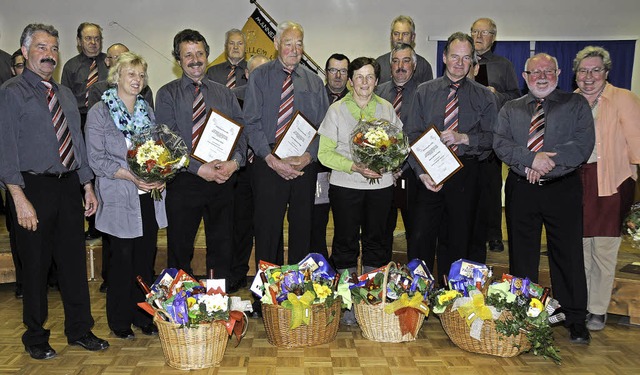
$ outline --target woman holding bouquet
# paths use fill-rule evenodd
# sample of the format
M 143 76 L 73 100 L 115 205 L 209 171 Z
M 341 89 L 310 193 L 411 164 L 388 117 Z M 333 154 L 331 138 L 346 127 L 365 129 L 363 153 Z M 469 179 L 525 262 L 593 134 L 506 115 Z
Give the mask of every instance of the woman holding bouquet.
M 361 120 L 367 121 L 384 119 L 401 130 L 403 124 L 397 116 L 391 104 L 373 93 L 380 74 L 380 67 L 374 59 L 366 57 L 359 57 L 351 62 L 348 67 L 349 82 L 353 89 L 344 97 L 331 105 L 319 129 L 320 139 L 318 158 L 322 164 L 332 169 L 330 177 L 330 202 L 334 220 L 334 234 L 331 257 L 335 267 L 341 272 L 348 268 L 350 274 L 356 271 L 357 261 L 360 251 L 360 239 L 362 243 L 362 263 L 364 272 L 369 272 L 388 263 L 391 259 L 391 255 L 385 251 L 384 238 L 386 219 L 391 208 L 393 193 L 393 178 L 391 172 L 381 173 L 355 161 L 352 151 L 352 133 Z M 356 324 L 352 313 L 344 315 L 343 322 L 349 324 Z
M 131 144 L 132 137 L 147 133 L 155 126 L 155 118 L 152 109 L 139 93 L 147 84 L 147 63 L 141 56 L 131 53 L 123 53 L 109 72 L 108 81 L 111 87 L 102 94 L 102 100 L 91 108 L 87 118 L 85 134 L 90 165 L 96 176 L 95 188 L 99 203 L 96 219 L 96 228 L 110 237 L 111 255 L 108 266 L 109 286 L 107 293 L 107 322 L 116 337 L 133 340 L 132 324 L 141 329 L 144 334 L 150 335 L 158 332 L 150 316 L 137 307 L 137 302 L 144 301 L 145 297 L 135 278 L 140 275 L 147 284 L 152 283 L 158 228 L 167 226 L 167 222 L 163 200 L 155 201 L 148 192 L 154 189 L 164 189 L 164 182 L 147 183 L 135 176 L 128 168 L 127 151 Z
M 640 163 L 640 98 L 628 90 L 615 87 L 606 81 L 612 66 L 612 62 L 608 51 L 600 47 L 589 46 L 578 52 L 574 60 L 573 69 L 576 76 L 577 92 L 584 96 L 590 104 L 595 122 L 596 141 L 592 154 L 585 165 L 580 169 L 583 185 L 583 247 L 588 296 L 587 328 L 592 331 L 605 329 L 606 315 L 610 302 L 618 252 L 621 242 L 621 233 L 622 223 L 633 201 L 637 168 Z

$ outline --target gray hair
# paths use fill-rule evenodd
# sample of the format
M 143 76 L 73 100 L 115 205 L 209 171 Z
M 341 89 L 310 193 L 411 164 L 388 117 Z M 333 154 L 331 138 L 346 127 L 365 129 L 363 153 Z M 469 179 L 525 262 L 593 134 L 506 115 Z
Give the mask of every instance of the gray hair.
M 228 30 L 225 34 L 225 48 L 227 44 L 228 44 L 230 36 L 238 34 L 242 36 L 244 44 L 246 44 L 246 36 L 243 31 L 240 30 L 236 28 L 235 28 Z
M 59 42 L 59 35 L 57 30 L 51 25 L 47 25 L 39 23 L 33 23 L 26 26 L 21 35 L 20 40 L 20 45 L 24 47 L 29 50 L 33 38 L 33 34 L 39 31 L 45 32 L 51 36 L 55 37 Z
M 395 53 L 404 50 L 409 49 L 411 52 L 411 57 L 415 67 L 416 65 L 417 67 L 417 56 L 415 52 L 415 51 L 411 45 L 405 43 L 401 43 L 396 45 L 395 45 L 390 54 L 389 62 L 392 63 L 393 57 Z
M 606 71 L 610 71 L 612 67 L 612 61 L 609 52 L 605 49 L 601 47 L 597 46 L 588 46 L 578 52 L 573 62 L 573 72 L 576 73 L 580 64 L 585 58 L 594 57 L 600 57 L 602 60 Z
M 301 31 L 303 38 L 304 36 L 304 31 L 303 27 L 299 24 L 295 22 L 291 21 L 285 21 L 279 24 L 278 23 L 276 34 L 274 38 L 274 42 L 276 39 L 279 43 L 284 32 L 290 29 L 296 28 L 297 29 Z
M 473 25 L 480 21 L 484 21 L 488 23 L 490 27 L 491 30 L 490 30 L 495 36 L 497 33 L 497 27 L 496 23 L 490 18 L 484 17 L 483 18 L 479 18 L 473 22 L 471 28 L 473 28 Z
M 393 32 L 393 27 L 394 27 L 396 23 L 400 22 L 402 23 L 406 23 L 410 26 L 412 34 L 415 34 L 415 24 L 412 18 L 408 16 L 402 15 L 398 15 L 391 23 L 391 32 Z
M 539 53 L 537 54 L 536 54 L 527 59 L 524 65 L 524 71 L 527 71 L 527 68 L 530 61 L 535 58 L 545 57 L 550 58 L 554 63 L 557 70 L 558 66 L 558 62 L 556 58 L 546 53 Z

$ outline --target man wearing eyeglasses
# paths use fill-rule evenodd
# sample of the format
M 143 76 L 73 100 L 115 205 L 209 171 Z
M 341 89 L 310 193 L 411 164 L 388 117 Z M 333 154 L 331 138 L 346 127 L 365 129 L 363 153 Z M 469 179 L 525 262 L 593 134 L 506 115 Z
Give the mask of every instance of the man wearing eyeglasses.
M 464 167 L 440 184 L 436 184 L 411 155 L 408 161 L 420 183 L 415 202 L 410 208 L 414 226 L 408 237 L 408 258 L 422 258 L 431 270 L 437 253 L 437 267 L 439 275 L 447 275 L 452 262 L 467 257 L 476 214 L 478 191 L 478 164 L 490 153 L 492 142 L 492 131 L 497 115 L 496 99 L 487 88 L 467 78 L 475 56 L 475 50 L 472 37 L 458 31 L 448 38 L 442 57 L 446 69 L 443 76 L 420 85 L 416 90 L 405 128 L 410 142 L 414 142 L 433 124 L 441 133 L 441 141 L 457 154 Z
M 409 44 L 413 48 L 415 48 L 415 24 L 412 18 L 404 15 L 399 15 L 391 22 L 391 30 L 390 37 L 391 49 L 401 43 Z M 417 62 L 414 74 L 415 80 L 419 84 L 433 79 L 433 72 L 430 63 L 422 56 L 416 54 Z M 378 57 L 376 60 L 380 66 L 381 70 L 378 84 L 381 84 L 392 79 L 391 73 L 390 60 L 391 51 Z
M 499 158 L 511 168 L 505 185 L 507 227 L 509 234 L 509 251 L 510 273 L 519 277 L 527 277 L 533 282 L 538 282 L 542 225 L 546 230 L 547 246 L 553 294 L 560 304 L 566 316 L 566 325 L 570 332 L 570 342 L 580 344 L 589 344 L 590 336 L 585 324 L 587 301 L 587 291 L 582 248 L 583 221 L 582 210 L 582 183 L 577 170 L 590 157 L 595 141 L 594 120 L 587 100 L 579 94 L 566 92 L 556 89 L 559 72 L 555 58 L 547 54 L 537 54 L 527 60 L 523 74 L 530 92 L 521 98 L 507 102 L 501 109 L 494 137 L 493 147 Z
M 485 263 L 487 248 L 491 251 L 499 252 L 504 250 L 502 239 L 502 200 L 501 196 L 502 184 L 502 164 L 492 151 L 489 156 L 480 164 L 480 194 L 478 212 L 478 216 L 476 220 L 471 251 L 469 255 L 469 259 Z M 497 97 L 498 110 L 505 102 L 520 97 L 516 73 L 512 63 L 507 59 L 492 52 L 493 47 L 497 33 L 497 26 L 491 18 L 479 18 L 472 25 L 470 30 L 478 56 L 479 69 L 483 69 L 483 73 L 478 77 Z
M 12 54 L 11 59 L 11 68 L 12 76 L 16 76 L 22 74 L 23 71 L 25 67 L 25 63 L 26 61 L 20 49 L 18 49 Z

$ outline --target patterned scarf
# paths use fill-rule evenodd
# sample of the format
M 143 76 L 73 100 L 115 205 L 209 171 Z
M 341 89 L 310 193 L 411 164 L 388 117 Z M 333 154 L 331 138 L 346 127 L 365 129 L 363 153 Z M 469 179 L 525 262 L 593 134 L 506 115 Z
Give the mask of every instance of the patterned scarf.
M 147 104 L 141 95 L 137 95 L 136 101 L 134 107 L 133 115 L 130 114 L 122 100 L 118 97 L 116 88 L 109 88 L 102 96 L 102 101 L 109 107 L 109 112 L 117 128 L 123 133 L 126 138 L 131 139 L 131 135 L 136 135 L 146 131 L 151 128 L 152 123 L 147 110 Z

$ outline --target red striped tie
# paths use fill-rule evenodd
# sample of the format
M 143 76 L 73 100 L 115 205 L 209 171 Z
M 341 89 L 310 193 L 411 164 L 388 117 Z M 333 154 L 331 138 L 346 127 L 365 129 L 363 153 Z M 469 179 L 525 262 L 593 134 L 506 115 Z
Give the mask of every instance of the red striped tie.
M 193 114 L 192 118 L 193 122 L 192 133 L 192 148 L 194 147 L 198 139 L 202 132 L 205 119 L 205 113 L 206 107 L 201 89 L 201 84 L 194 82 L 195 88 L 195 98 L 193 104 Z
M 536 105 L 529 130 L 529 137 L 527 145 L 528 149 L 535 152 L 539 151 L 542 148 L 543 144 L 545 128 L 545 117 L 544 110 L 542 106 L 543 99 L 536 99 Z
M 42 82 L 48 90 L 46 91 L 48 107 L 52 115 L 52 121 L 59 145 L 59 149 L 60 161 L 66 168 L 70 170 L 75 161 L 72 138 L 68 126 L 66 118 L 63 112 L 55 92 L 51 83 L 47 81 L 42 81 Z
M 95 59 L 93 59 L 90 68 L 87 80 L 86 88 L 85 101 L 85 106 L 88 107 L 88 99 L 89 91 L 90 87 L 98 81 L 98 74 L 97 63 Z
M 276 134 L 276 140 L 280 138 L 284 132 L 285 129 L 288 122 L 291 118 L 293 114 L 294 96 L 294 90 L 292 78 L 292 71 L 287 69 L 283 69 L 287 75 L 282 85 L 281 102 L 279 109 L 278 120 Z
M 401 109 L 403 96 L 403 92 L 404 86 L 396 86 L 397 93 L 395 98 L 393 102 L 393 107 L 398 117 L 400 117 L 401 113 Z
M 226 87 L 230 88 L 231 89 L 235 87 L 236 85 L 236 71 L 237 65 L 232 65 L 232 68 L 227 77 Z
M 448 102 L 445 108 L 445 115 L 444 126 L 445 130 L 457 131 L 458 127 L 458 98 L 457 91 L 461 83 L 452 83 L 450 86 L 450 92 L 447 98 Z M 457 152 L 459 146 L 454 144 L 450 146 L 452 151 Z

